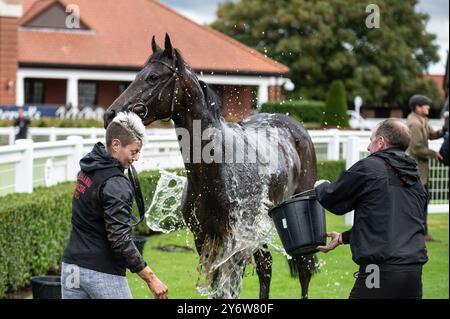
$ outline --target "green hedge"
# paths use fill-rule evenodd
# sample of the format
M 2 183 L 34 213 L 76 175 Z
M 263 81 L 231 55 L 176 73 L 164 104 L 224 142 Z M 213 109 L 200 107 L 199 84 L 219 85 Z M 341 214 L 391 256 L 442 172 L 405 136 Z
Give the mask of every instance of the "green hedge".
M 336 181 L 345 169 L 345 164 L 346 164 L 345 160 L 338 160 L 336 161 L 318 161 L 317 164 L 317 180 L 322 180 L 320 179 L 328 180 L 332 182 Z
M 85 128 L 94 127 L 103 128 L 103 121 L 99 121 L 92 119 L 64 119 L 48 117 L 46 117 L 39 119 L 33 119 L 30 124 L 30 127 L 48 127 L 71 128 Z M 7 127 L 15 125 L 13 120 L 0 120 L 0 127 Z
M 11 194 L 0 198 L 0 297 L 4 297 L 7 291 L 14 291 L 26 285 L 29 281 L 30 276 L 58 270 L 60 257 L 68 237 L 70 228 L 71 196 L 73 188 L 73 183 L 64 183 L 56 187 L 36 189 L 32 194 Z
M 7 292 L 13 292 L 27 285 L 31 276 L 58 272 L 62 254 L 70 234 L 71 222 L 71 204 L 74 185 L 72 181 L 47 188 L 42 187 L 36 188 L 32 194 L 10 194 L 0 198 L 0 298 L 4 298 Z M 140 181 L 147 209 L 155 191 L 156 185 L 159 178 L 159 172 L 149 171 L 140 173 Z M 345 165 L 344 161 L 323 161 L 318 163 L 318 179 L 335 180 L 342 171 Z M 136 234 L 150 235 L 150 231 L 144 222 L 132 231 Z M 174 170 L 180 175 L 184 174 L 184 169 Z
M 325 111 L 325 102 L 320 101 L 306 100 L 294 100 L 292 101 L 272 102 L 264 103 L 261 108 L 261 112 L 266 113 L 277 113 L 286 114 L 291 116 L 297 120 L 301 122 L 316 123 L 322 123 L 323 115 Z

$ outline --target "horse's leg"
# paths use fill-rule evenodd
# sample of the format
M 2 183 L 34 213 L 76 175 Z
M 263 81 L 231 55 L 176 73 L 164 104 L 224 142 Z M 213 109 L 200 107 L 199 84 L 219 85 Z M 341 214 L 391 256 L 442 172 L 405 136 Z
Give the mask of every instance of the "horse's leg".
M 254 253 L 254 256 L 256 265 L 256 269 L 259 280 L 260 285 L 259 298 L 262 299 L 268 299 L 269 297 L 270 286 L 272 270 L 272 257 L 268 249 L 267 245 L 263 245 L 263 249 L 260 249 Z
M 316 264 L 316 258 L 315 254 L 311 254 L 304 256 L 295 258 L 297 268 L 301 287 L 301 295 L 302 299 L 308 299 L 308 293 L 309 285 L 312 275 L 317 271 Z

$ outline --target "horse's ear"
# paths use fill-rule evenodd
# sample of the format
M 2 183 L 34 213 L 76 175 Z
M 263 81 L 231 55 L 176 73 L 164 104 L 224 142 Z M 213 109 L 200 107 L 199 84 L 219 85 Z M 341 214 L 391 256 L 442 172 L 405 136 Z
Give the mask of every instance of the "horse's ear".
M 156 42 L 155 37 L 154 35 L 153 35 L 151 43 L 152 47 L 153 54 L 154 53 L 155 53 L 160 50 L 161 50 L 161 49 Z
M 174 49 L 176 61 L 176 65 L 179 72 L 184 73 L 185 71 L 185 62 L 178 49 Z
M 164 55 L 170 58 L 173 58 L 173 49 L 169 35 L 166 32 L 165 39 L 165 46 Z

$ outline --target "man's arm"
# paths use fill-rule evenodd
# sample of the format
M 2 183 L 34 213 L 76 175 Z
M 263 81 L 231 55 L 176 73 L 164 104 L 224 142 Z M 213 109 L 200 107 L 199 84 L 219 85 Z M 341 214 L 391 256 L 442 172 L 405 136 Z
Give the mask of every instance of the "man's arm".
M 408 125 L 409 129 L 410 127 L 411 139 L 410 145 L 409 147 L 411 155 L 416 158 L 423 160 L 427 160 L 430 158 L 437 158 L 437 152 L 434 151 L 428 148 L 425 142 L 427 138 L 423 133 L 423 131 L 419 123 L 413 122 Z
M 440 129 L 436 131 L 433 129 L 429 123 L 427 123 L 427 127 L 429 139 L 432 140 L 437 139 L 443 137 L 444 133 L 443 129 Z
M 364 185 L 367 181 L 366 174 L 363 163 L 359 162 L 343 173 L 338 180 L 334 183 L 325 182 L 320 184 L 315 187 L 315 192 L 318 200 L 322 206 L 331 212 L 337 215 L 342 215 L 355 209 L 356 201 L 364 189 Z

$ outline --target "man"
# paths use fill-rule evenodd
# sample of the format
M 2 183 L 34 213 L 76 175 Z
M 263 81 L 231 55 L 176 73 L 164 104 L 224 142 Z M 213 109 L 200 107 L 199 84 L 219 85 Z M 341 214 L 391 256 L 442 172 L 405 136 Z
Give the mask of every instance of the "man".
M 422 266 L 428 259 L 425 244 L 424 214 L 427 203 L 427 194 L 420 180 L 416 162 L 405 153 L 410 141 L 409 128 L 398 119 L 387 119 L 378 125 L 371 134 L 368 150 L 371 154 L 366 158 L 358 162 L 342 174 L 336 182 L 318 181 L 315 186 L 316 196 L 321 205 L 334 214 L 341 215 L 354 210 L 354 224 L 351 230 L 342 233 L 332 232 L 327 234 L 332 240 L 327 246 L 317 246 L 318 251 L 327 252 L 342 244 L 350 244 L 353 261 L 360 266 L 355 284 L 350 294 L 350 299 L 363 298 L 422 298 Z M 378 276 L 380 282 L 370 276 Z M 374 289 L 367 281 L 373 281 Z
M 19 115 L 14 124 L 16 130 L 16 134 L 15 138 L 16 140 L 21 139 L 27 139 L 28 131 L 28 127 L 30 123 L 30 121 L 27 117 L 26 119 L 23 109 L 19 109 Z
M 433 158 L 439 161 L 442 161 L 442 156 L 439 152 L 429 149 L 428 144 L 429 139 L 433 140 L 443 136 L 443 130 L 434 131 L 431 127 L 428 120 L 429 111 L 432 101 L 428 97 L 421 95 L 413 95 L 409 101 L 409 105 L 411 112 L 407 119 L 407 124 L 411 132 L 411 142 L 407 151 L 418 163 L 419 170 L 421 181 L 428 193 L 429 167 L 428 161 Z M 428 234 L 427 217 L 428 208 L 425 217 L 425 221 L 426 241 L 433 241 L 433 237 Z
M 67 299 L 77 299 L 132 298 L 125 274 L 127 268 L 136 273 L 147 283 L 155 298 L 168 298 L 168 289 L 157 277 L 145 262 L 133 242 L 131 236 L 131 227 L 130 222 L 133 197 L 133 191 L 130 183 L 124 174 L 124 170 L 130 166 L 132 162 L 138 160 L 145 134 L 145 128 L 140 118 L 135 113 L 126 113 L 120 112 L 110 124 L 106 131 L 106 150 L 102 143 L 97 143 L 91 152 L 80 161 L 81 170 L 78 175 L 77 183 L 72 202 L 72 229 L 69 241 L 63 255 L 62 274 L 61 282 L 62 286 L 62 298 Z
M 442 158 L 441 163 L 446 166 L 449 166 L 449 113 L 447 110 L 444 114 L 444 128 L 443 126 L 444 137 L 443 142 L 439 151 L 439 155 L 440 154 Z

